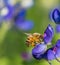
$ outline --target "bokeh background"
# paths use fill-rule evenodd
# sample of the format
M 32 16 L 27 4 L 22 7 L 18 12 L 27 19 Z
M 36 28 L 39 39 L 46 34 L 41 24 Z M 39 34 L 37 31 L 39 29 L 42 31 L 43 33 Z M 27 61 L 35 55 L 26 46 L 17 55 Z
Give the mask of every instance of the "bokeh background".
M 17 29 L 14 27 L 9 25 L 9 23 L 3 22 L 4 23 L 0 24 L 0 65 L 49 65 L 47 61 L 43 59 L 38 61 L 39 60 L 36 60 L 32 57 L 31 52 L 31 51 L 33 47 L 27 47 L 25 43 L 27 36 L 25 34 L 24 35 L 25 31 L 21 31 L 22 30 Z M 31 20 L 30 19 L 34 22 L 34 28 L 33 26 L 32 30 L 28 31 L 26 31 L 28 33 L 34 33 L 35 32 L 43 34 L 45 30 L 49 23 L 50 25 L 51 23 L 52 27 L 54 27 L 54 31 L 55 31 L 54 37 L 52 41 L 52 44 L 55 44 L 58 39 L 60 39 L 60 33 L 56 33 L 55 27 L 56 25 L 53 21 L 52 23 L 52 19 L 51 21 L 49 14 L 50 16 L 50 11 L 56 7 L 60 5 L 60 0 L 34 0 L 34 5 L 31 7 L 27 9 L 26 19 L 27 19 Z M 51 61 L 53 65 L 60 65 L 60 63 L 55 60 Z M 16 3 L 21 1 L 22 0 L 18 1 L 20 0 L 15 0 Z M 5 21 L 7 20 L 2 20 Z M 1 6 L 1 2 L 0 4 Z

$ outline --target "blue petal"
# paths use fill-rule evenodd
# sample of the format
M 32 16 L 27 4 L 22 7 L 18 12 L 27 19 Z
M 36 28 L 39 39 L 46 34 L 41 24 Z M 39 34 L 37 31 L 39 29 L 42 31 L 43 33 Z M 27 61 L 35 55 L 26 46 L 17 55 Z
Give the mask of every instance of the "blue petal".
M 56 32 L 59 33 L 60 33 L 60 25 L 56 25 Z
M 59 49 L 60 47 L 60 39 L 56 42 L 56 45 Z
M 56 52 L 56 57 L 59 58 L 60 56 L 60 48 L 58 48 Z
M 26 31 L 28 31 L 32 29 L 34 25 L 34 23 L 32 21 L 28 20 L 24 21 L 19 21 L 15 22 L 16 27 L 21 30 Z
M 26 16 L 26 9 L 21 9 L 18 15 L 19 17 L 23 17 Z
M 7 19 L 8 20 L 14 18 L 16 15 L 17 13 L 15 12 L 20 10 L 19 7 L 20 6 L 19 3 L 14 6 L 10 6 L 8 5 L 4 6 L 8 9 L 8 14 L 7 14 L 3 16 L 0 17 L 3 19 Z
M 51 15 L 51 17 L 56 24 L 60 24 L 60 13 L 59 9 L 55 8 L 57 9 L 54 9 Z
M 42 56 L 46 50 L 46 45 L 44 44 L 39 44 L 35 46 L 32 50 L 32 54 L 35 59 L 41 59 L 42 57 Z
M 11 19 L 13 15 L 13 7 L 6 6 L 8 7 L 4 6 L 8 9 L 8 13 L 5 15 L 3 16 L 2 14 L 1 17 L 3 19 Z
M 44 33 L 44 42 L 47 44 L 52 41 L 52 39 L 54 35 L 54 31 L 51 25 L 49 24 L 46 29 Z
M 52 60 L 55 59 L 55 56 L 52 50 L 48 50 L 47 54 L 47 58 L 48 60 Z
M 26 9 L 21 9 L 15 17 L 15 21 L 22 20 L 20 21 L 24 21 L 26 16 Z

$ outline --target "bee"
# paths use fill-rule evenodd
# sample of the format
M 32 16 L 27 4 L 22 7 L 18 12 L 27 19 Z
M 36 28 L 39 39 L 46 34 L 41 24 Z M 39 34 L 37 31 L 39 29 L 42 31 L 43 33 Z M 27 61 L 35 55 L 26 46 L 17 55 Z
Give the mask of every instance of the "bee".
M 28 37 L 27 36 L 26 45 L 28 46 L 32 45 L 30 46 L 36 46 L 36 44 L 43 42 L 43 35 L 38 33 L 35 33 L 31 34 L 25 33 Z
M 54 31 L 51 25 L 49 24 L 44 32 L 44 34 L 36 33 L 31 34 L 27 33 L 24 33 L 27 35 L 26 44 L 28 46 L 32 45 L 30 46 L 36 46 L 36 44 L 39 44 L 40 42 L 40 44 L 44 42 L 45 42 L 46 45 L 49 45 L 50 41 L 51 42 L 54 35 Z

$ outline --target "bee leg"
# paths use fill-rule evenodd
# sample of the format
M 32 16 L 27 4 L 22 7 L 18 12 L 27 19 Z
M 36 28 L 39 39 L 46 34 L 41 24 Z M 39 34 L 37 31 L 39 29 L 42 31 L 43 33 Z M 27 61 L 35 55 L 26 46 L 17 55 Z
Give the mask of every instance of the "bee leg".
M 49 65 L 52 65 L 52 63 L 48 60 Z
M 56 59 L 59 63 L 60 61 L 57 57 Z

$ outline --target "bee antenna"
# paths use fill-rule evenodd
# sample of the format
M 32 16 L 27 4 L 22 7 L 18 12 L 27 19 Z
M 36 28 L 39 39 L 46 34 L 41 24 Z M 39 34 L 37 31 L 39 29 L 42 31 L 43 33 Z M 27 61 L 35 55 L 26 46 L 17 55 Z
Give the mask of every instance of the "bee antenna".
M 32 34 L 29 33 L 23 33 L 28 36 Z

